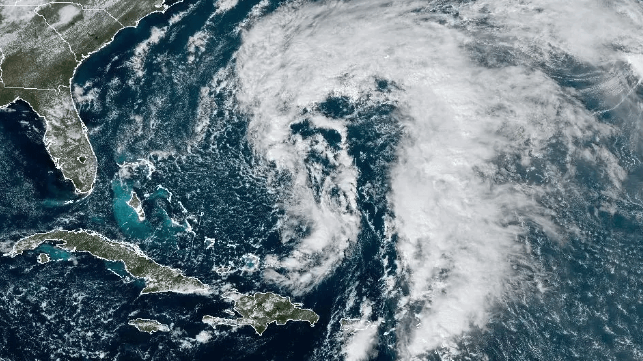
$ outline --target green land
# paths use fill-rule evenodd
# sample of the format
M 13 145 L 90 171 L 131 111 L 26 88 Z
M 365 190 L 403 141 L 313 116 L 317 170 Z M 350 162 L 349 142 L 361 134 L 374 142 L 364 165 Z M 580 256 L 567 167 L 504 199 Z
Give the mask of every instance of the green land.
M 137 195 L 135 191 L 132 191 L 130 200 L 127 203 L 137 214 L 139 221 L 141 221 L 145 220 L 145 215 L 144 211 L 142 207 L 142 203 Z
M 56 230 L 51 232 L 35 234 L 19 240 L 6 256 L 14 257 L 28 250 L 34 250 L 43 243 L 49 241 L 58 242 L 55 247 L 71 252 L 86 252 L 96 257 L 110 261 L 122 262 L 127 272 L 135 277 L 145 279 L 146 286 L 140 294 L 164 292 L 187 293 L 208 293 L 208 287 L 196 278 L 184 276 L 181 271 L 156 263 L 148 257 L 136 246 L 128 243 L 112 241 L 101 235 L 90 231 L 81 230 L 77 231 Z
M 38 263 L 43 264 L 48 263 L 50 260 L 50 258 L 48 254 L 44 253 L 40 253 L 38 256 L 37 261 Z
M 129 321 L 128 324 L 135 327 L 142 332 L 146 332 L 151 334 L 155 332 L 169 332 L 169 327 L 166 325 L 154 320 L 138 318 Z
M 310 309 L 303 309 L 292 303 L 289 298 L 277 295 L 273 293 L 257 293 L 250 295 L 246 295 L 236 294 L 231 297 L 235 302 L 234 310 L 243 317 L 235 319 L 229 319 L 214 317 L 209 315 L 205 315 L 202 321 L 213 326 L 219 325 L 238 326 L 251 325 L 260 336 L 266 330 L 269 324 L 274 322 L 278 325 L 284 325 L 289 321 L 308 321 L 312 327 L 319 320 L 319 316 Z
M 55 165 L 73 184 L 77 192 L 83 194 L 91 191 L 96 177 L 97 161 L 87 135 L 87 130 L 76 111 L 71 92 L 71 80 L 76 69 L 83 59 L 109 42 L 120 29 L 135 25 L 139 19 L 162 8 L 162 0 L 77 0 L 69 2 L 52 2 L 44 0 L 31 0 L 27 2 L 17 2 L 13 0 L 0 0 L 0 107 L 5 107 L 19 99 L 26 101 L 45 120 L 46 128 L 44 143 Z

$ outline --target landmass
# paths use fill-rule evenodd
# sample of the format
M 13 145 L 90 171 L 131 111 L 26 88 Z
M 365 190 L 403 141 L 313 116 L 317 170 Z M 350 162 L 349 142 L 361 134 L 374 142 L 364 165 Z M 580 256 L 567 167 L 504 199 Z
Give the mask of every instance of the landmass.
M 126 272 L 135 277 L 145 279 L 146 286 L 140 294 L 165 292 L 186 293 L 208 293 L 208 287 L 196 278 L 184 276 L 181 271 L 157 263 L 144 254 L 137 246 L 123 242 L 112 241 L 97 233 L 84 230 L 71 231 L 63 230 L 55 230 L 50 232 L 35 234 L 22 239 L 15 243 L 11 251 L 4 255 L 14 257 L 28 250 L 34 250 L 43 243 L 49 241 L 57 242 L 55 247 L 71 252 L 86 252 L 98 258 L 109 261 L 123 262 Z
M 71 83 L 75 70 L 84 59 L 111 41 L 116 33 L 124 27 L 135 25 L 140 19 L 153 12 L 168 8 L 159 0 L 77 0 L 69 2 L 52 2 L 45 0 L 18 1 L 14 0 L 0 0 L 0 107 L 5 107 L 19 99 L 26 101 L 38 115 L 45 119 L 46 128 L 44 144 L 54 163 L 66 179 L 71 180 L 77 193 L 84 194 L 91 192 L 96 178 L 97 160 L 89 140 L 86 128 L 79 116 L 72 98 Z
M 151 334 L 155 332 L 169 332 L 170 328 L 166 325 L 159 322 L 155 320 L 138 318 L 129 321 L 128 324 L 137 328 L 139 331 L 144 332 Z
M 352 333 L 356 331 L 364 330 L 373 326 L 375 324 L 372 322 L 367 320 L 356 318 L 358 319 L 348 318 L 341 318 L 340 321 L 340 329 L 345 332 Z
M 43 264 L 48 263 L 50 260 L 50 258 L 48 254 L 44 253 L 40 253 L 38 256 L 37 261 L 38 263 Z
M 142 204 L 135 191 L 132 191 L 130 200 L 127 203 L 137 214 L 139 221 L 141 222 L 145 219 L 145 215 L 144 211 L 142 207 Z
M 239 326 L 243 326 L 248 325 L 253 327 L 257 334 L 262 335 L 269 325 L 274 322 L 278 325 L 284 325 L 289 321 L 308 321 L 312 327 L 319 320 L 319 316 L 313 310 L 300 308 L 301 305 L 292 303 L 288 297 L 284 297 L 273 293 L 257 293 L 250 295 L 235 294 L 229 297 L 235 301 L 234 310 L 243 317 L 235 319 L 228 319 L 205 315 L 201 321 L 214 327 L 218 325 Z
M 340 320 L 340 326 L 342 329 L 345 328 L 351 327 L 357 324 L 362 320 L 360 319 L 342 318 Z

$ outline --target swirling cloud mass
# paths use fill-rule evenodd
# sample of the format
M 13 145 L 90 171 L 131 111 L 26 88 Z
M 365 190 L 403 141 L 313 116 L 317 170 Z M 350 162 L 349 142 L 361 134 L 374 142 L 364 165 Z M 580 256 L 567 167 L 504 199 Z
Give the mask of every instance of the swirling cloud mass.
M 300 227 L 302 222 L 310 229 L 288 256 L 273 263 L 278 272 L 267 272 L 267 277 L 301 292 L 321 281 L 358 241 L 360 218 L 356 201 L 359 170 L 345 149 L 350 115 L 332 117 L 318 109 L 329 99 L 341 99 L 360 108 L 387 103 L 396 107 L 387 120 L 397 123 L 404 129 L 390 173 L 388 237 L 395 235 L 399 266 L 392 282 L 408 286 L 408 292 L 389 291 L 389 297 L 397 296 L 398 350 L 406 360 L 440 347 L 456 347 L 453 340 L 474 328 L 484 328 L 495 304 L 512 295 L 518 275 L 512 263 L 529 263 L 527 233 L 535 228 L 560 243 L 579 225 L 562 225 L 556 208 L 541 201 L 556 194 L 570 197 L 563 184 L 574 180 L 580 161 L 601 169 L 609 183 L 604 192 L 617 198 L 626 174 L 613 151 L 598 141 L 620 131 L 616 124 L 603 121 L 600 113 L 618 108 L 641 82 L 641 6 L 630 2 L 573 1 L 564 3 L 545 1 L 479 1 L 454 4 L 418 1 L 350 1 L 292 4 L 261 20 L 245 33 L 235 63 L 239 87 L 237 99 L 250 117 L 251 141 L 257 151 L 293 175 L 293 190 L 285 205 L 292 222 L 283 224 L 284 229 Z M 293 136 L 290 128 L 305 118 L 316 128 L 332 129 L 341 135 L 342 142 L 336 150 L 322 139 Z M 586 77 L 593 86 L 579 91 L 555 76 L 564 67 L 587 68 L 579 77 Z M 501 177 L 510 158 L 527 174 L 524 182 Z M 312 150 L 330 164 L 330 171 L 306 165 Z M 582 101 L 583 95 L 599 98 L 601 103 L 592 108 Z M 553 146 L 562 149 L 554 163 L 550 157 Z M 379 88 L 383 82 L 390 85 L 385 93 Z

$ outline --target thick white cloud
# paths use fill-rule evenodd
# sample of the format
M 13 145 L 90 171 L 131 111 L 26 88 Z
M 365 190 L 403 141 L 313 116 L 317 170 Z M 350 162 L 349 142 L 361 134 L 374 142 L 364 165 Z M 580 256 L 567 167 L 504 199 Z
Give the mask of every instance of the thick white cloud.
M 291 135 L 289 126 L 300 119 L 302 110 L 325 100 L 330 93 L 356 100 L 374 92 L 374 78 L 392 80 L 400 87 L 388 96 L 398 104 L 398 118 L 407 134 L 399 149 L 399 163 L 393 167 L 391 202 L 394 214 L 388 231 L 400 234 L 397 248 L 401 265 L 399 277 L 410 284 L 410 293 L 400 301 L 398 320 L 416 325 L 407 335 L 399 335 L 401 355 L 411 358 L 438 347 L 452 347 L 453 338 L 487 321 L 489 306 L 504 293 L 507 279 L 513 276 L 509 261 L 524 252 L 516 238 L 524 231 L 517 220 L 527 216 L 551 236 L 556 237 L 555 215 L 538 205 L 533 197 L 545 194 L 575 171 L 569 155 L 580 152 L 590 163 L 605 165 L 616 190 L 625 175 L 608 149 L 597 146 L 578 150 L 579 141 L 607 135 L 614 129 L 601 123 L 573 97 L 572 90 L 564 88 L 533 64 L 546 63 L 563 53 L 578 61 L 600 65 L 626 60 L 640 72 L 642 10 L 629 2 L 606 3 L 599 1 L 478 1 L 461 7 L 458 27 L 429 22 L 426 1 L 371 1 L 325 2 L 286 7 L 262 20 L 244 34 L 242 47 L 237 54 L 236 70 L 240 88 L 237 96 L 244 110 L 251 116 L 250 133 L 255 149 L 294 175 L 294 190 L 287 207 L 292 219 L 304 219 L 312 230 L 289 257 L 271 263 L 287 272 L 268 272 L 268 276 L 302 291 L 324 277 L 356 239 L 359 229 L 355 195 L 356 172 L 346 151 L 338 152 L 335 170 L 325 186 L 339 185 L 345 200 L 338 205 L 326 194 L 317 203 L 310 188 L 304 159 L 314 143 Z M 503 153 L 518 154 L 524 167 L 529 167 L 532 161 L 541 159 L 552 139 L 565 143 L 569 175 L 550 173 L 556 179 L 543 185 L 496 184 L 489 178 L 498 171 L 493 160 Z M 494 69 L 473 61 L 467 46 L 478 40 L 477 35 L 508 46 L 518 61 Z M 615 103 L 628 89 L 607 79 L 596 91 L 605 94 L 608 103 Z M 317 114 L 312 121 L 346 134 L 346 125 L 340 120 L 330 121 Z M 419 305 L 420 313 L 407 314 L 409 304 Z M 476 25 L 485 17 L 492 30 Z

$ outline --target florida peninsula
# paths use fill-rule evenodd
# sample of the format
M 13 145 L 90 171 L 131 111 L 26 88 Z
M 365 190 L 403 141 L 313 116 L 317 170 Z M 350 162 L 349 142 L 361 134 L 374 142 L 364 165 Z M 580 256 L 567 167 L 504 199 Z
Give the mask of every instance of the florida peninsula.
M 66 179 L 71 180 L 77 193 L 84 194 L 91 192 L 96 177 L 97 161 L 88 137 L 87 130 L 79 116 L 72 98 L 71 89 L 71 80 L 78 65 L 91 54 L 110 42 L 114 35 L 122 28 L 135 25 L 140 19 L 153 12 L 166 9 L 161 0 L 78 0 L 70 2 L 52 2 L 44 0 L 0 0 L 0 107 L 5 107 L 20 99 L 29 103 L 33 110 L 45 119 L 46 127 L 44 144 L 54 163 Z

